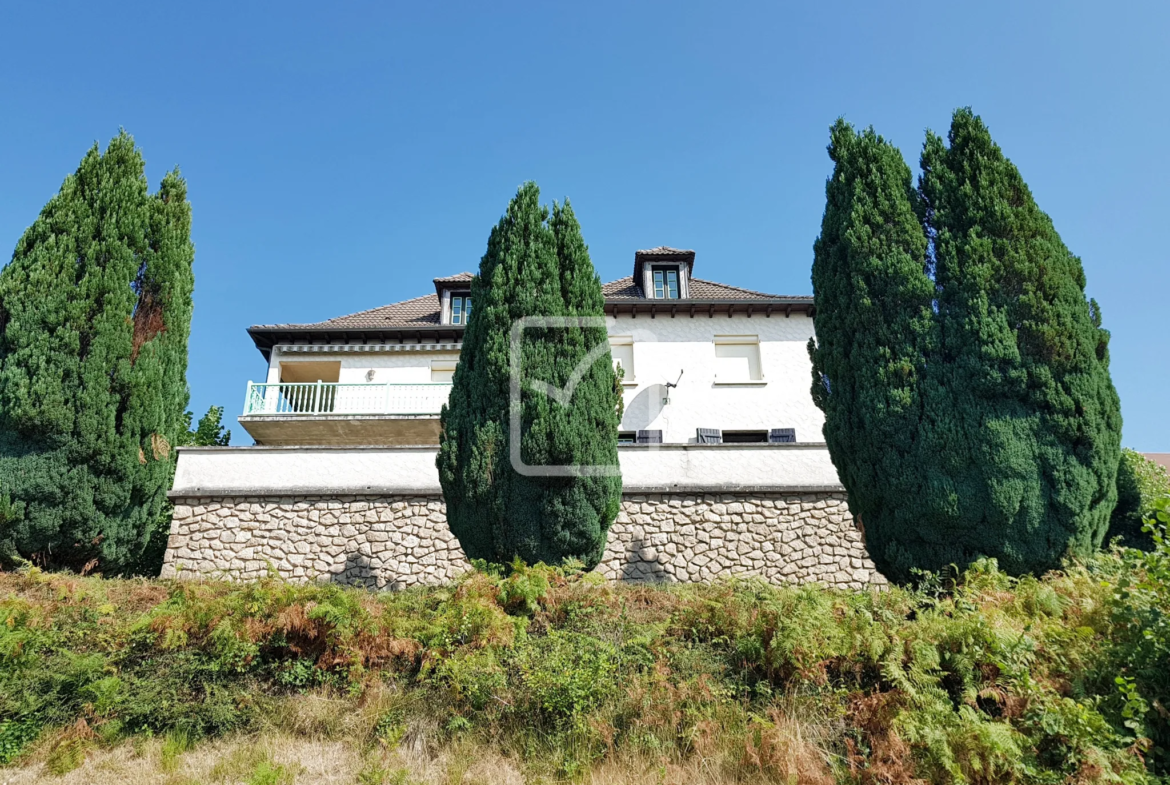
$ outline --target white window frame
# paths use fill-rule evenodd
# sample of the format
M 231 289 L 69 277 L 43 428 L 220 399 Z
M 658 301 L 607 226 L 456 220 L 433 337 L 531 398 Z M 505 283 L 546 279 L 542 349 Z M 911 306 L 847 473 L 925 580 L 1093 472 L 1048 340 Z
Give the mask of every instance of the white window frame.
M 621 383 L 625 386 L 637 386 L 634 356 L 634 344 L 632 336 L 609 336 L 609 343 L 616 373 L 617 365 L 621 364 L 626 374 Z M 613 352 L 616 347 L 628 347 L 628 352 Z M 628 362 L 622 362 L 622 357 L 617 356 L 620 354 L 628 354 Z
M 713 353 L 715 357 L 715 370 L 714 386 L 762 386 L 767 384 L 760 349 L 759 335 L 715 335 L 713 342 Z M 748 374 L 746 378 L 739 375 L 729 378 L 719 376 L 719 357 L 733 358 L 742 356 L 748 359 Z M 730 347 L 754 347 L 754 353 L 749 349 L 740 353 Z M 755 374 L 752 370 L 753 358 L 755 366 Z M 721 347 L 728 347 L 721 352 Z
M 466 326 L 471 309 L 471 296 L 467 293 L 460 293 L 458 294 L 452 294 L 450 300 L 450 323 L 454 325 Z M 459 306 L 457 313 L 456 306 L 457 302 Z
M 676 300 L 682 298 L 682 277 L 678 265 L 651 265 L 650 274 L 652 290 L 652 299 L 667 300 Z M 674 277 L 674 296 L 670 297 L 670 276 Z M 661 288 L 657 279 L 658 274 L 662 275 Z

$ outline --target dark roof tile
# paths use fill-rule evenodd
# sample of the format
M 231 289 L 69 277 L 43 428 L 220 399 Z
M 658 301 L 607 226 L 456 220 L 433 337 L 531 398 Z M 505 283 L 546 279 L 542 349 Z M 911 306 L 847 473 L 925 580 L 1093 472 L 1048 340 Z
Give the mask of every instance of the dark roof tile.
M 315 323 L 297 324 L 257 325 L 261 329 L 272 328 L 327 329 L 369 329 L 403 327 L 439 324 L 439 300 L 437 294 L 431 294 Z

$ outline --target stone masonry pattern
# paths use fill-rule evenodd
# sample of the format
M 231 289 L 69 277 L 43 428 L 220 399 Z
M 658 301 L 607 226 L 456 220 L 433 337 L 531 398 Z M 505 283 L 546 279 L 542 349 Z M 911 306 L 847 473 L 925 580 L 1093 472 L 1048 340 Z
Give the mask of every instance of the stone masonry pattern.
M 306 496 L 298 497 L 222 497 L 177 499 L 162 576 L 187 578 L 201 576 L 250 580 L 265 576 L 271 570 L 290 580 L 327 580 L 381 589 L 440 584 L 452 580 L 471 567 L 446 523 L 444 502 L 437 496 Z M 859 588 L 886 583 L 869 558 L 842 493 L 702 494 L 626 494 L 597 571 L 610 580 L 634 581 L 706 582 L 729 576 L 756 576 L 774 583 L 820 583 L 841 588 Z

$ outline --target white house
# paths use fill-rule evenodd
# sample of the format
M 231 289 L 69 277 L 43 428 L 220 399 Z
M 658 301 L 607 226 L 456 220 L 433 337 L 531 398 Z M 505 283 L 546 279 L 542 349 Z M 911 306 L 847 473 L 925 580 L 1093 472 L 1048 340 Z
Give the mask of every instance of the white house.
M 606 323 L 613 362 L 622 368 L 625 410 L 618 439 L 624 498 L 599 570 L 608 577 L 644 580 L 709 580 L 725 574 L 751 574 L 775 581 L 817 581 L 854 588 L 882 581 L 867 556 L 821 434 L 823 417 L 811 400 L 807 343 L 813 335 L 813 297 L 772 295 L 696 278 L 694 251 L 660 247 L 635 253 L 633 275 L 604 285 Z M 434 279 L 435 293 L 318 323 L 262 325 L 247 330 L 267 362 L 266 379 L 248 384 L 240 422 L 257 444 L 231 448 L 180 448 L 172 496 L 175 512 L 163 575 L 220 573 L 252 579 L 272 568 L 292 579 L 332 579 L 381 587 L 447 581 L 468 566 L 449 531 L 435 463 L 441 405 L 447 400 L 472 302 L 469 272 Z
M 810 398 L 810 369 L 806 345 L 813 334 L 812 297 L 765 294 L 694 277 L 695 252 L 663 247 L 636 252 L 633 275 L 604 285 L 605 311 L 612 356 L 624 371 L 625 407 L 620 441 L 634 443 L 820 442 L 823 417 Z M 267 378 L 249 385 L 240 422 L 259 445 L 417 445 L 438 443 L 438 413 L 448 397 L 471 304 L 469 272 L 434 279 L 436 293 L 317 323 L 253 326 L 248 332 L 268 363 Z

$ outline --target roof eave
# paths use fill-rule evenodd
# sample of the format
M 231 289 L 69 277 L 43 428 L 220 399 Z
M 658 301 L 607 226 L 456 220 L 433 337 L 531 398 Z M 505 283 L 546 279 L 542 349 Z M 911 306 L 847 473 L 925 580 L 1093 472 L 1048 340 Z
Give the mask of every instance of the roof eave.
M 730 315 L 739 313 L 750 317 L 758 313 L 767 317 L 774 315 L 790 316 L 794 313 L 803 313 L 811 317 L 815 312 L 815 305 L 812 297 L 772 297 L 768 298 L 715 298 L 655 299 L 639 298 L 607 299 L 605 303 L 605 314 L 615 316 L 620 312 L 630 313 L 636 317 L 637 313 L 669 313 L 673 315 L 681 312 L 693 315 L 700 311 L 706 311 L 709 315 L 715 312 Z
M 408 338 L 418 339 L 424 336 L 449 334 L 453 341 L 461 340 L 464 332 L 464 327 L 457 325 L 426 324 L 422 325 L 397 325 L 358 327 L 329 327 L 321 325 L 255 325 L 246 329 L 256 347 L 266 359 L 270 359 L 272 347 L 282 342 L 289 343 L 299 339 L 317 338 L 328 342 L 336 338 L 344 338 L 346 343 L 358 336 L 366 342 L 383 342 Z

